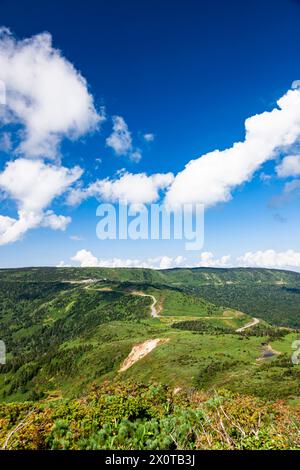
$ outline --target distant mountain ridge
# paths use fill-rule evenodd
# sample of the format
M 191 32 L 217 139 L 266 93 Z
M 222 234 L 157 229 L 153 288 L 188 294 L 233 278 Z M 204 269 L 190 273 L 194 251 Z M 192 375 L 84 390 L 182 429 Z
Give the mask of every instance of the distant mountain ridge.
M 0 281 L 20 280 L 25 281 L 35 281 L 39 280 L 48 281 L 80 280 L 90 278 L 120 281 L 159 282 L 172 283 L 205 284 L 209 283 L 214 284 L 221 284 L 230 282 L 235 283 L 263 283 L 279 285 L 300 285 L 300 273 L 292 271 L 263 268 L 218 268 L 208 267 L 176 268 L 161 270 L 157 270 L 145 268 L 113 268 L 91 267 L 28 267 L 24 268 L 0 268 Z

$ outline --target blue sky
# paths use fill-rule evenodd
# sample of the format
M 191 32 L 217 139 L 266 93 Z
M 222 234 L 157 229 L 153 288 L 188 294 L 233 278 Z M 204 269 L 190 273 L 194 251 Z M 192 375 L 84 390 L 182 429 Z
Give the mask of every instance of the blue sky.
M 0 136 L 0 185 L 1 197 L 0 224 L 0 263 L 2 267 L 69 264 L 80 265 L 132 265 L 167 266 L 184 265 L 259 265 L 300 270 L 298 178 L 300 174 L 300 111 L 297 106 L 300 92 L 296 81 L 300 79 L 299 45 L 300 41 L 300 3 L 295 0 L 211 1 L 121 1 L 49 2 L 4 0 L 0 4 L 1 22 L 10 32 L 2 30 L 0 44 L 0 78 L 7 87 L 7 104 L 2 106 Z M 183 242 L 99 240 L 96 236 L 96 209 L 100 201 L 112 199 L 118 188 L 113 184 L 125 175 L 163 175 L 161 186 L 147 179 L 157 196 L 144 202 L 162 202 L 168 193 L 171 202 L 205 202 L 205 242 L 202 251 L 186 253 Z M 224 150 L 245 139 L 245 119 L 280 108 L 276 101 L 291 92 L 279 133 L 275 122 L 260 122 L 258 150 L 251 146 L 243 166 L 231 181 L 230 175 L 237 167 L 224 164 L 225 183 L 216 156 L 212 164 L 196 163 L 190 173 L 181 174 L 189 162 L 217 149 Z M 265 142 L 269 142 L 269 133 L 280 135 L 259 159 L 261 163 L 255 161 Z M 114 123 L 122 128 L 122 145 L 112 137 Z M 56 183 L 58 188 L 42 198 L 43 189 Z M 145 181 L 138 177 L 127 186 L 143 187 Z M 46 94 L 51 95 L 50 108 L 45 112 Z M 110 197 L 103 188 L 105 179 L 110 183 Z M 28 100 L 31 104 L 26 115 L 23 109 Z M 72 104 L 75 100 L 78 104 L 72 118 Z M 70 194 L 76 195 L 78 201 L 70 203 Z M 97 191 L 90 186 L 99 181 Z M 36 184 L 41 175 L 41 187 Z M 28 174 L 37 176 L 31 181 Z

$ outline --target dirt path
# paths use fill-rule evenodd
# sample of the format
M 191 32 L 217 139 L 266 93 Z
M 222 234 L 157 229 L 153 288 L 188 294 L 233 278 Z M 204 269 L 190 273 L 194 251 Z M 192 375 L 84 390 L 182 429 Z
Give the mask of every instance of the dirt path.
M 197 320 L 207 319 L 211 319 L 228 320 L 232 320 L 237 318 L 233 316 L 224 317 L 226 316 L 198 316 L 194 318 L 198 319 Z
M 158 312 L 156 308 L 157 300 L 153 295 L 142 293 L 144 292 L 135 291 L 131 293 L 134 295 L 136 295 L 144 297 L 149 297 L 152 299 L 151 310 L 151 316 L 156 318 L 160 316 L 159 315 Z
M 102 279 L 83 279 L 81 280 L 65 280 L 61 281 L 64 283 L 75 284 L 84 284 L 88 285 L 99 282 Z
M 236 331 L 237 333 L 242 332 L 247 329 L 256 325 L 260 322 L 260 320 L 256 318 L 253 318 L 253 321 L 252 321 L 244 326 L 240 328 L 236 329 Z
M 169 338 L 162 339 L 158 338 L 154 339 L 148 340 L 143 343 L 133 346 L 132 350 L 124 361 L 119 370 L 119 372 L 123 372 L 125 371 L 138 361 L 147 355 L 160 344 L 161 344 L 165 343 L 169 341 Z

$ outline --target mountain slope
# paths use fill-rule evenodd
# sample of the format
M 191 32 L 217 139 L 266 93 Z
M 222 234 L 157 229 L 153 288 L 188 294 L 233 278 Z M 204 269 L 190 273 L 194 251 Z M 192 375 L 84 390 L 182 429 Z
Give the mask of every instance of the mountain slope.
M 94 381 L 100 383 L 106 380 L 121 381 L 130 378 L 145 382 L 153 381 L 170 385 L 210 390 L 216 386 L 266 397 L 280 398 L 297 397 L 299 393 L 299 372 L 285 356 L 273 357 L 269 365 L 260 360 L 264 350 L 262 345 L 277 339 L 276 351 L 286 352 L 298 335 L 288 330 L 281 330 L 263 321 L 268 316 L 288 325 L 299 320 L 298 287 L 300 274 L 266 270 L 226 270 L 204 269 L 157 271 L 134 269 L 70 268 L 34 268 L 28 269 L 0 271 L 0 317 L 1 339 L 6 340 L 8 364 L 0 367 L 0 399 L 8 401 L 79 395 Z M 121 374 L 117 372 L 134 346 L 150 341 L 159 337 L 163 343 Z M 259 312 L 260 323 L 239 334 L 234 331 L 250 323 L 255 305 Z M 154 296 L 160 317 L 151 318 L 151 307 Z M 274 310 L 266 310 L 265 296 L 269 292 L 269 304 L 274 303 Z M 242 300 L 246 308 L 237 310 L 232 308 Z M 279 292 L 276 299 L 272 299 L 272 288 Z M 277 308 L 280 304 L 284 306 L 279 317 Z M 289 301 L 285 295 L 288 289 Z

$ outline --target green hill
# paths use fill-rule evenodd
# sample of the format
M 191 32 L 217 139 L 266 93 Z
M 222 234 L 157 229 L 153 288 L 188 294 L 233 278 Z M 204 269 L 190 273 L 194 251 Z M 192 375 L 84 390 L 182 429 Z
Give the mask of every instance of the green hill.
M 13 281 L 43 281 L 48 282 L 70 280 L 79 280 L 91 278 L 121 281 L 160 283 L 181 284 L 185 285 L 225 284 L 229 282 L 237 284 L 287 284 L 291 286 L 300 286 L 300 274 L 292 271 L 256 268 L 179 268 L 160 270 L 154 270 L 142 268 L 85 268 L 65 267 L 61 268 L 51 267 L 33 267 L 31 268 L 0 269 L 0 280 Z
M 0 330 L 7 349 L 7 363 L 0 366 L 0 401 L 7 404 L 0 411 L 6 419 L 11 406 L 25 402 L 51 404 L 54 408 L 66 400 L 76 400 L 90 392 L 92 386 L 105 387 L 108 381 L 115 390 L 128 383 L 168 387 L 170 391 L 181 390 L 190 393 L 205 393 L 208 400 L 218 389 L 223 394 L 239 394 L 268 402 L 279 400 L 292 404 L 300 401 L 300 366 L 292 365 L 291 358 L 293 341 L 300 338 L 299 291 L 300 275 L 296 273 L 256 269 L 191 269 L 156 271 L 144 269 L 58 268 L 27 268 L 0 271 Z
M 22 269 L 0 269 L 0 283 L 9 287 L 11 282 L 14 285 L 28 283 L 58 283 L 67 284 L 74 281 L 95 280 L 105 282 L 126 283 L 126 282 L 139 284 L 143 288 L 149 285 L 159 288 L 168 287 L 177 288 L 182 292 L 186 292 L 188 296 L 198 297 L 218 306 L 238 309 L 251 316 L 257 316 L 275 325 L 296 328 L 300 328 L 300 273 L 279 270 L 244 268 L 221 269 L 213 268 L 173 269 L 164 271 L 145 269 L 121 268 L 112 269 L 108 268 L 26 268 Z

